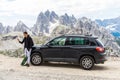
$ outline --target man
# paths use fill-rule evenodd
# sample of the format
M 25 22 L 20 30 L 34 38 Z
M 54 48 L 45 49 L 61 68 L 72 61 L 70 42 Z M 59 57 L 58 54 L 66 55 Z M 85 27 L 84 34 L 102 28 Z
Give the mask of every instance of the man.
M 23 32 L 24 37 L 23 41 L 21 41 L 18 39 L 17 39 L 19 43 L 23 44 L 24 42 L 24 49 L 25 57 L 22 62 L 21 65 L 26 65 L 28 67 L 30 66 L 30 58 L 32 46 L 34 45 L 32 38 L 29 36 L 27 32 Z M 26 61 L 26 64 L 25 63 Z

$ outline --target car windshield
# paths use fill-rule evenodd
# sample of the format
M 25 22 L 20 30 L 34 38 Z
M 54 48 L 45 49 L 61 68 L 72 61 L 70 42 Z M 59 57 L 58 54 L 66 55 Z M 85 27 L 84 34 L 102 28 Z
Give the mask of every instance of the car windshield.
M 65 44 L 66 38 L 64 37 L 58 37 L 60 38 L 56 38 L 49 42 L 50 45 L 55 46 L 64 46 Z
M 55 40 L 55 37 L 53 38 L 48 39 L 45 41 L 46 42 L 41 45 L 45 45 L 52 41 L 54 38 Z

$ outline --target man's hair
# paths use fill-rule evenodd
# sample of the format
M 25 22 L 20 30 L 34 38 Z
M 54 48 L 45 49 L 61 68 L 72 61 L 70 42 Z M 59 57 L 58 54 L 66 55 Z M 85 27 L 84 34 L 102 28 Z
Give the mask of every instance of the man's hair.
M 22 33 L 27 34 L 28 34 L 26 31 Z

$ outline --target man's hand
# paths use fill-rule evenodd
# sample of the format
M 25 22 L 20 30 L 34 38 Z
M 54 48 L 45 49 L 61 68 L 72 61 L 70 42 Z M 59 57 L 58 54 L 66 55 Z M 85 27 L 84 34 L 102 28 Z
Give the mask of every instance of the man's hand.
M 17 41 L 20 42 L 20 41 L 17 37 Z

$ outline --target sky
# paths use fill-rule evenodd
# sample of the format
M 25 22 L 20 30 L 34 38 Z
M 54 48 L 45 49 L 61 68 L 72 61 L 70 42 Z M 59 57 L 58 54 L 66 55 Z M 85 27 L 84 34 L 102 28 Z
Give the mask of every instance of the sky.
M 32 27 L 35 23 L 38 15 L 41 11 L 44 12 L 49 9 L 50 11 L 54 11 L 59 15 L 63 15 L 64 13 L 68 13 L 70 15 L 74 14 L 76 18 L 85 17 L 87 17 L 93 20 L 96 19 L 107 19 L 111 18 L 118 17 L 120 16 L 120 0 L 0 0 L 0 22 L 5 26 L 9 25 L 14 26 L 16 25 L 18 21 L 23 21 L 28 27 Z

